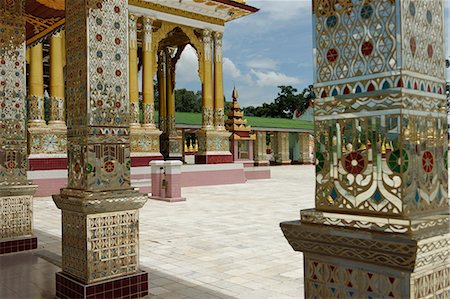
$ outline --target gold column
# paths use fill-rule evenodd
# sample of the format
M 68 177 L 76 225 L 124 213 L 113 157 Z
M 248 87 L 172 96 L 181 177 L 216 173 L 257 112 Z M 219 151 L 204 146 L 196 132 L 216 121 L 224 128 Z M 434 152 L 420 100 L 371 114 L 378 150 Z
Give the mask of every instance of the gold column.
M 179 134 L 176 128 L 176 118 L 175 95 L 175 72 L 177 57 L 175 56 L 177 48 L 168 47 L 165 52 L 166 54 L 166 104 L 167 114 L 166 133 L 165 140 L 167 140 L 168 148 L 162 153 L 166 155 L 166 158 L 173 159 L 182 159 L 183 147 L 182 134 Z
M 137 34 L 137 19 L 135 15 L 129 13 L 129 78 L 129 89 L 130 111 L 130 127 L 140 127 L 139 114 L 139 98 L 138 75 L 138 57 Z
M 150 157 L 157 159 L 161 158 L 159 137 L 162 133 L 155 127 L 154 114 L 154 92 L 153 79 L 155 70 L 154 67 L 154 56 L 155 52 L 152 47 L 152 39 L 153 19 L 148 17 L 142 17 L 142 60 L 143 82 L 142 90 L 143 92 L 143 124 L 131 127 L 130 143 L 131 143 L 132 156 L 146 157 Z M 136 69 L 132 71 L 132 76 L 136 73 L 136 77 L 130 78 L 130 84 L 131 90 L 130 96 L 135 102 L 132 107 L 134 118 L 137 125 L 139 122 L 138 85 L 137 73 L 138 75 L 137 62 L 137 42 L 132 42 L 136 49 L 133 49 L 133 57 L 129 57 L 135 62 L 129 62 Z M 134 31 L 132 39 L 135 40 L 135 28 Z
M 44 92 L 43 69 L 43 47 L 42 43 L 38 43 L 30 49 L 30 59 L 29 82 L 29 119 L 28 126 L 40 126 L 45 125 L 44 112 Z
M 158 76 L 159 98 L 159 127 L 160 131 L 165 132 L 166 130 L 166 56 L 164 51 L 160 51 L 159 53 L 158 68 Z
M 142 17 L 143 29 L 142 47 L 143 53 L 143 126 L 148 127 L 155 128 L 154 119 L 154 103 L 153 66 L 153 56 L 154 54 L 152 50 L 152 37 L 153 19 L 148 17 Z
M 65 109 L 64 100 L 65 96 L 64 91 L 64 73 L 63 66 L 64 68 L 63 53 L 63 37 L 61 32 L 59 32 L 50 37 L 50 86 L 51 108 L 51 114 L 50 118 L 49 125 L 65 125 Z
M 225 130 L 224 121 L 224 102 L 223 79 L 222 52 L 222 41 L 223 33 L 219 32 L 214 32 L 214 86 L 214 122 L 216 129 L 221 130 Z
M 170 135 L 176 133 L 175 116 L 175 64 L 174 55 L 177 48 L 168 47 L 165 53 L 166 55 L 166 95 L 167 115 L 166 113 L 167 119 L 167 130 Z
M 203 42 L 204 46 L 203 65 L 203 80 L 202 93 L 203 99 L 202 104 L 203 108 L 202 115 L 202 125 L 203 129 L 212 129 L 214 126 L 214 104 L 213 93 L 212 70 L 212 36 L 211 31 L 207 30 L 203 30 Z

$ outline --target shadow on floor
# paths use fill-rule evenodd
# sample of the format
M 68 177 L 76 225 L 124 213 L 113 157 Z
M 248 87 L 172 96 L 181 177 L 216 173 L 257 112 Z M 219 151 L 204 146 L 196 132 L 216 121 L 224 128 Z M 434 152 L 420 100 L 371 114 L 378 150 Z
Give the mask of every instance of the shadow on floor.
M 0 256 L 0 298 L 10 299 L 27 298 L 54 298 L 55 288 L 55 273 L 61 271 L 62 259 L 60 253 L 60 249 L 61 238 L 46 232 L 39 230 L 35 230 L 35 234 L 38 238 L 38 249 L 31 251 L 13 254 L 9 254 Z M 157 294 L 149 294 L 149 299 L 179 298 L 186 299 L 190 298 L 215 299 L 234 299 L 234 297 L 223 294 L 216 290 L 211 289 L 204 285 L 198 285 L 166 273 L 143 266 L 141 268 L 149 273 L 149 288 L 151 293 L 153 289 Z

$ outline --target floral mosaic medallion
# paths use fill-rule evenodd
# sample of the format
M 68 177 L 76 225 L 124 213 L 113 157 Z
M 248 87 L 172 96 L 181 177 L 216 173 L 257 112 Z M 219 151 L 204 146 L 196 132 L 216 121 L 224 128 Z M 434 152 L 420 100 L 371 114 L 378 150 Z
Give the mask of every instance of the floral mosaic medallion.
M 346 171 L 352 174 L 360 174 L 364 170 L 366 166 L 366 162 L 365 159 L 360 153 L 356 152 L 352 152 L 346 156 L 344 160 L 344 167 Z

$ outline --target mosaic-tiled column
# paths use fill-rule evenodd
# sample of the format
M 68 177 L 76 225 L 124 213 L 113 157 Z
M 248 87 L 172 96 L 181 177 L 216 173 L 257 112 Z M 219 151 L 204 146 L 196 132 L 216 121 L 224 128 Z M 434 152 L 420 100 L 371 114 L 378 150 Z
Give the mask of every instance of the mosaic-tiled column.
M 301 211 L 301 221 L 281 223 L 284 234 L 295 250 L 304 252 L 305 292 L 307 298 L 446 298 L 450 290 L 450 249 L 448 183 L 447 109 L 445 97 L 443 0 L 409 0 L 351 1 L 335 3 L 323 0 L 315 0 L 313 7 L 315 51 L 315 88 L 319 97 L 315 102 L 316 191 L 315 196 L 315 209 Z
M 254 157 L 255 165 L 258 166 L 268 166 L 269 162 L 267 158 L 267 149 L 266 136 L 266 132 L 264 131 L 255 131 L 256 137 L 256 139 L 254 143 Z
M 33 235 L 32 199 L 37 186 L 30 185 L 27 179 L 27 171 L 28 167 L 27 154 L 26 101 L 26 77 L 25 30 L 24 1 L 14 1 L 10 2 L 0 2 L 0 61 L 0 216 L 0 254 L 9 253 L 37 248 L 37 240 Z
M 216 130 L 214 123 L 214 97 L 213 62 L 215 59 L 213 53 L 213 34 L 208 30 L 203 30 L 202 34 L 203 50 L 203 54 L 200 58 L 199 65 L 201 69 L 202 79 L 202 95 L 203 99 L 202 104 L 202 129 L 197 132 L 197 138 L 199 146 L 199 150 L 196 154 L 195 160 L 196 164 L 232 163 L 233 157 L 230 151 L 230 143 L 229 138 L 231 134 L 219 126 Z
M 289 133 L 287 132 L 274 132 L 273 135 L 273 142 L 272 146 L 275 163 L 281 165 L 287 165 L 291 164 L 291 160 L 289 158 Z
M 153 160 L 162 159 L 162 156 L 160 152 L 160 139 L 161 131 L 158 130 L 155 125 L 154 114 L 154 92 L 153 79 L 154 75 L 153 58 L 154 54 L 152 48 L 152 41 L 153 19 L 145 16 L 142 19 L 142 66 L 143 82 L 142 86 L 143 100 L 143 121 L 141 127 L 135 127 L 131 129 L 131 134 L 130 138 L 131 146 L 131 154 L 133 158 L 133 166 L 148 166 L 150 161 Z
M 68 187 L 53 197 L 56 204 L 62 211 L 62 271 L 56 275 L 56 290 L 58 298 L 85 298 L 90 294 L 114 298 L 127 294 L 131 297 L 147 295 L 147 274 L 139 270 L 139 210 L 147 201 L 147 197 L 130 187 L 130 163 L 128 80 L 128 7 L 126 2 L 119 0 L 90 1 L 84 0 L 66 1 L 66 35 L 67 57 L 68 149 Z

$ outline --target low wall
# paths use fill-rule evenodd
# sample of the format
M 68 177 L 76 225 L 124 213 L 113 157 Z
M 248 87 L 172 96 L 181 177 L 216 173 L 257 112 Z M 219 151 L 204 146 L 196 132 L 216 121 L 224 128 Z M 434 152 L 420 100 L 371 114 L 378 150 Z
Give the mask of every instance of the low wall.
M 244 183 L 248 180 L 257 179 L 270 179 L 270 167 L 246 167 L 241 163 L 228 163 L 226 164 L 192 165 L 183 165 L 181 168 L 181 187 L 205 186 L 216 185 L 237 184 Z M 59 189 L 67 187 L 67 170 L 35 170 L 33 171 L 28 171 L 28 179 L 39 187 L 34 197 L 43 197 L 61 193 Z M 133 187 L 139 188 L 142 193 L 151 193 L 151 166 L 144 166 L 142 167 L 131 167 L 131 183 Z

